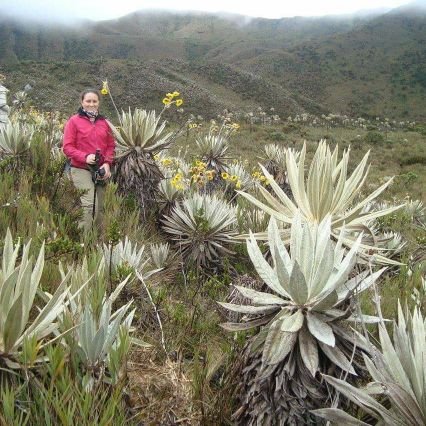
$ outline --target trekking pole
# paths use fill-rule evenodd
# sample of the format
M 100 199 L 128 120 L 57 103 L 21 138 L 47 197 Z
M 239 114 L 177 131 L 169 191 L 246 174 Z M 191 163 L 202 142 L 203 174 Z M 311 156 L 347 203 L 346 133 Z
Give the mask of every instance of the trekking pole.
M 92 218 L 92 229 L 95 221 L 96 205 L 97 188 L 98 182 L 98 174 L 100 158 L 100 149 L 97 149 L 95 155 L 95 167 L 94 178 L 92 179 L 94 184 L 94 197 L 93 201 Z
M 92 218 L 92 228 L 93 228 L 95 217 L 96 207 L 96 203 L 97 187 L 97 183 L 95 180 L 94 185 L 94 196 L 93 201 Z

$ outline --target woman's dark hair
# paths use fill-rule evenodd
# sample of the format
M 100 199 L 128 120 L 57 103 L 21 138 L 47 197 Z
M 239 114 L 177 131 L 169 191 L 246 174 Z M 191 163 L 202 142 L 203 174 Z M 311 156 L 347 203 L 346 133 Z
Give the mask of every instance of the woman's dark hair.
M 80 97 L 81 101 L 83 101 L 86 94 L 92 93 L 96 95 L 97 95 L 99 101 L 101 98 L 99 91 L 97 89 L 93 89 L 89 88 L 90 89 L 85 89 L 85 90 L 81 92 Z

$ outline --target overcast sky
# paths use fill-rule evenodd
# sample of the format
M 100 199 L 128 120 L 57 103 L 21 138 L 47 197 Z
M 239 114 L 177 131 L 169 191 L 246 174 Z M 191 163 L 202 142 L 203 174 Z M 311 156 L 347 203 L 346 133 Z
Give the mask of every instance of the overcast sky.
M 253 17 L 276 18 L 299 16 L 321 16 L 333 14 L 345 14 L 367 9 L 392 8 L 409 3 L 409 0 L 358 0 L 354 1 L 336 0 L 296 0 L 291 2 L 274 0 L 213 0 L 209 1 L 181 0 L 104 0 L 100 1 L 88 0 L 0 0 L 0 14 L 61 21 L 66 21 L 78 18 L 85 18 L 97 21 L 101 20 L 117 18 L 135 11 L 146 9 L 187 10 L 213 12 L 230 12 Z

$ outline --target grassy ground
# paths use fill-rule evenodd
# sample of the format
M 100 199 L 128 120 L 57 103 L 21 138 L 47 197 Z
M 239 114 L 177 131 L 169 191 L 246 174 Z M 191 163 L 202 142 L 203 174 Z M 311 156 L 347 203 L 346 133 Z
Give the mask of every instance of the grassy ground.
M 186 269 L 177 262 L 165 272 L 154 277 L 148 284 L 152 303 L 146 289 L 137 281 L 127 289 L 120 302 L 133 298 L 137 309 L 134 323 L 136 335 L 153 346 L 149 349 L 133 348 L 129 356 L 128 375 L 120 416 L 126 416 L 128 424 L 199 424 L 208 425 L 231 424 L 230 418 L 233 410 L 232 384 L 229 380 L 229 372 L 243 346 L 246 337 L 245 333 L 231 334 L 222 330 L 218 324 L 227 320 L 227 314 L 215 302 L 227 300 L 232 290 L 230 285 L 245 276 L 256 278 L 243 244 L 235 246 L 235 256 L 224 259 L 222 270 L 206 273 L 196 269 Z M 44 149 L 39 141 L 32 146 L 32 159 L 20 173 L 3 162 L 0 177 L 0 228 L 2 236 L 10 227 L 16 237 L 33 238 L 37 248 L 43 239 L 47 240 L 47 260 L 43 278 L 43 288 L 51 291 L 59 284 L 58 263 L 81 262 L 84 256 L 92 259 L 98 250 L 98 244 L 127 236 L 133 241 L 146 245 L 167 239 L 150 223 L 139 223 L 139 213 L 131 198 L 118 196 L 114 186 L 110 186 L 107 195 L 105 233 L 82 236 L 76 228 L 79 211 L 74 202 L 76 195 L 69 183 L 65 180 L 60 184 L 58 196 L 55 190 L 60 174 L 61 160 L 42 160 Z M 320 139 L 327 139 L 333 148 L 337 143 L 341 150 L 351 147 L 350 166 L 352 170 L 369 150 L 371 167 L 364 194 L 371 192 L 391 176 L 396 176 L 394 184 L 381 196 L 381 200 L 396 203 L 407 198 L 425 201 L 426 175 L 425 171 L 426 157 L 425 135 L 412 131 L 390 131 L 386 133 L 363 129 L 314 127 L 306 125 L 291 125 L 283 123 L 273 126 L 250 126 L 242 124 L 241 128 L 231 139 L 229 157 L 247 160 L 251 166 L 256 166 L 263 156 L 263 145 L 271 143 L 300 150 L 305 140 L 308 148 L 307 166 Z M 382 229 L 400 232 L 408 242 L 399 258 L 405 266 L 391 268 L 379 287 L 383 312 L 386 317 L 394 318 L 398 299 L 412 304 L 412 290 L 421 288 L 421 278 L 425 273 L 426 232 L 404 213 L 398 213 L 380 222 Z M 196 131 L 191 131 L 188 137 L 181 136 L 170 152 L 186 151 L 189 160 L 198 158 L 195 141 Z M 362 298 L 362 305 L 366 313 L 374 312 L 373 292 Z M 112 280 L 117 283 L 123 277 L 118 273 Z
M 406 130 L 382 132 L 340 127 L 334 128 L 303 126 L 282 124 L 274 126 L 252 126 L 252 132 L 247 124 L 231 138 L 229 153 L 231 158 L 247 160 L 252 166 L 256 166 L 264 157 L 264 145 L 269 144 L 275 144 L 284 148 L 289 147 L 299 150 L 306 141 L 308 151 L 306 163 L 308 166 L 319 141 L 324 138 L 332 147 L 338 145 L 341 153 L 344 149 L 351 148 L 350 164 L 353 169 L 366 153 L 370 150 L 369 161 L 371 165 L 367 187 L 377 185 L 379 181 L 395 176 L 395 184 L 383 195 L 383 199 L 392 200 L 393 196 L 402 199 L 408 196 L 412 199 L 426 200 L 426 175 L 424 168 L 426 161 L 426 137 L 418 132 Z M 196 156 L 195 132 L 190 133 L 189 139 L 182 137 L 171 151 L 174 155 L 179 150 L 187 151 L 191 156 Z M 208 123 L 203 123 L 204 128 L 208 127 Z

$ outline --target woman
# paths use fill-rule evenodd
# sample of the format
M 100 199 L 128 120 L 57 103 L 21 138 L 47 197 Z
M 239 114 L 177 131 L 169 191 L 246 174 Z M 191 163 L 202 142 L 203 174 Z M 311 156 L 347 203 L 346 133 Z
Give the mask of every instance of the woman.
M 99 114 L 100 96 L 99 91 L 92 89 L 87 89 L 81 93 L 81 106 L 76 114 L 69 119 L 65 126 L 63 144 L 63 152 L 71 160 L 71 175 L 74 185 L 77 189 L 85 191 L 81 197 L 81 202 L 84 212 L 82 220 L 79 225 L 85 231 L 90 230 L 94 219 L 98 227 L 102 222 L 103 210 L 103 203 L 105 188 L 103 184 L 111 175 L 111 166 L 114 156 L 115 142 L 106 119 Z M 92 181 L 92 175 L 97 165 L 100 169 L 98 174 L 100 177 L 96 184 Z

